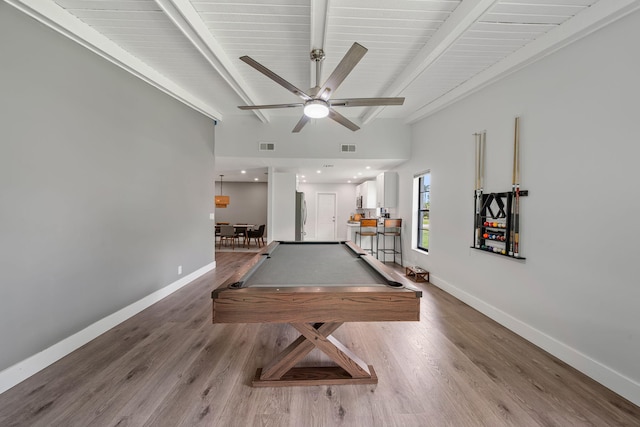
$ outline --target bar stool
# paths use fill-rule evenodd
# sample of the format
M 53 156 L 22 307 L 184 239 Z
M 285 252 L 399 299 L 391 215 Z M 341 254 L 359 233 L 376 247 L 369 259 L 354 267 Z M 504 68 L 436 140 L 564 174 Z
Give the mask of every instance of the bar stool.
M 382 230 L 377 233 L 377 241 L 382 235 L 382 248 L 380 248 L 379 240 L 377 242 L 378 252 L 382 252 L 382 258 L 383 262 L 386 262 L 386 254 L 393 254 L 393 262 L 396 263 L 396 258 L 398 254 L 400 257 L 400 265 L 402 265 L 402 239 L 401 235 L 402 225 L 402 219 L 385 219 Z M 386 248 L 386 237 L 393 237 L 393 248 Z M 399 240 L 399 246 L 396 246 L 396 241 Z
M 369 218 L 371 219 L 360 219 L 360 230 L 355 232 L 357 239 L 359 235 L 359 241 L 358 245 L 362 248 L 362 236 L 371 237 L 371 244 L 370 249 L 363 249 L 371 253 L 372 257 L 375 254 L 377 258 L 377 251 L 374 251 L 374 237 L 376 237 L 376 244 L 377 242 L 377 219 Z

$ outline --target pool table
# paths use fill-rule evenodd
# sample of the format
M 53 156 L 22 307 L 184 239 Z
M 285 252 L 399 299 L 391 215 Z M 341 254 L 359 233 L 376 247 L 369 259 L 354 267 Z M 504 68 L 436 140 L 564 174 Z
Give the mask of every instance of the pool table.
M 399 321 L 419 321 L 421 291 L 402 283 L 400 277 L 392 270 L 350 241 L 333 242 L 273 242 L 254 257 L 228 280 L 212 292 L 213 306 L 213 323 L 288 323 L 300 333 L 300 337 L 279 354 L 270 364 L 257 370 L 252 386 L 282 386 L 328 384 L 363 384 L 378 383 L 375 371 L 330 334 L 346 322 Z M 313 348 L 318 348 L 332 359 L 338 366 L 308 367 L 295 367 Z

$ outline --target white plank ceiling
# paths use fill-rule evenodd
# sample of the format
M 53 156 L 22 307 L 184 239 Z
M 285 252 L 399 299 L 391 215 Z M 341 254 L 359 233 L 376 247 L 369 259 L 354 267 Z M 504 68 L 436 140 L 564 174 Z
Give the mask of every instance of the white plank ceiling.
M 315 86 L 315 66 L 309 59 L 310 50 L 320 48 L 326 52 L 320 79 L 322 84 L 355 41 L 366 47 L 368 52 L 339 87 L 334 97 L 406 97 L 404 106 L 338 108 L 340 113 L 362 126 L 379 117 L 400 118 L 410 123 L 421 119 L 478 88 L 638 8 L 639 0 L 256 0 L 5 0 L 208 116 L 222 121 L 230 115 L 255 116 L 264 123 L 277 116 L 291 116 L 292 129 L 303 112 L 299 108 L 241 111 L 236 106 L 243 105 L 301 102 L 299 98 L 238 59 L 241 55 L 248 55 L 302 90 Z

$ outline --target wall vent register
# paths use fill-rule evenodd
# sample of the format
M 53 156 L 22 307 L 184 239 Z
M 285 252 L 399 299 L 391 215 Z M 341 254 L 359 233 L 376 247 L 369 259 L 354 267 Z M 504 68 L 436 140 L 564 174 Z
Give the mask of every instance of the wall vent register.
M 354 153 L 356 152 L 356 145 L 354 144 L 341 144 L 341 152 Z
M 275 151 L 275 143 L 261 142 L 259 144 L 259 151 Z

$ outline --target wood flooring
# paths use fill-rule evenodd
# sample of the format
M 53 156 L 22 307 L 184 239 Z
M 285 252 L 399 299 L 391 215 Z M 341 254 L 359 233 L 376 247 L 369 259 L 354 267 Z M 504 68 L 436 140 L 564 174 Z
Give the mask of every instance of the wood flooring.
M 211 292 L 253 255 L 245 253 L 216 253 L 217 268 L 4 393 L 0 395 L 0 426 L 361 426 L 640 426 L 639 408 L 432 285 L 412 283 L 423 290 L 420 322 L 347 323 L 334 335 L 375 369 L 380 382 L 375 385 L 363 385 L 262 388 L 249 387 L 254 374 L 299 335 L 286 324 L 211 324 Z M 327 357 L 315 350 L 308 356 L 310 364 L 331 363 Z

